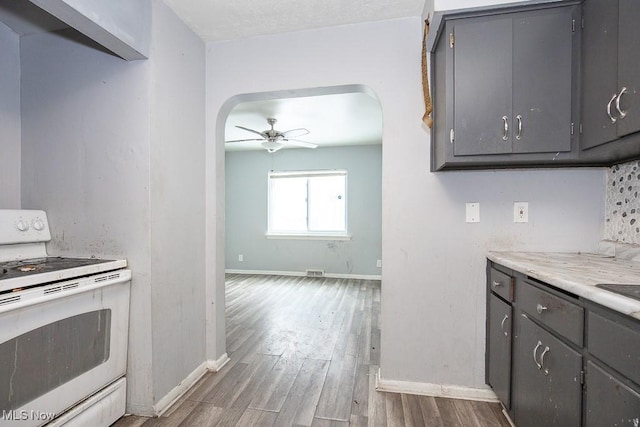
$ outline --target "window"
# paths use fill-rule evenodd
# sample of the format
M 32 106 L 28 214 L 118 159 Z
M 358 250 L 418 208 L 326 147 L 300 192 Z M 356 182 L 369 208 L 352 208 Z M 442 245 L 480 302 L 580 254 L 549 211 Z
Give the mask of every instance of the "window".
M 290 236 L 347 237 L 346 230 L 346 171 L 339 170 L 331 171 L 273 172 L 269 172 L 269 228 L 268 235 L 277 236 Z

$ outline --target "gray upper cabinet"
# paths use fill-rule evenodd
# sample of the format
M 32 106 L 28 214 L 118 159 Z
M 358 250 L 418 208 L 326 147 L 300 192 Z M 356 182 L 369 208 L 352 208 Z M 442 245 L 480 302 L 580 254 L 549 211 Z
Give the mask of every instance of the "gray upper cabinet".
M 640 25 L 640 3 L 636 0 L 586 0 L 583 7 L 584 21 L 583 35 L 584 39 L 582 77 L 583 96 L 582 101 L 582 128 L 581 149 L 586 150 L 640 132 Z M 603 155 L 604 160 L 622 160 L 627 156 L 634 157 L 639 150 L 623 153 L 610 153 L 610 146 L 596 152 Z M 608 158 L 610 154 L 618 157 Z
M 453 12 L 435 16 L 437 29 L 430 39 L 434 111 L 434 128 L 432 132 L 432 170 L 455 168 L 558 164 L 576 161 L 578 155 L 576 135 L 574 129 L 577 108 L 576 97 L 580 25 L 580 9 L 575 2 L 534 2 L 495 9 L 472 9 L 462 12 Z

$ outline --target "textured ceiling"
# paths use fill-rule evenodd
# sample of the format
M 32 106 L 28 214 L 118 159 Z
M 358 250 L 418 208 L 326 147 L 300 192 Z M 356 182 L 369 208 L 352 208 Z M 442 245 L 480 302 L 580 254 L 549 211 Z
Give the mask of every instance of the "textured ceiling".
M 229 40 L 261 35 L 303 30 L 339 25 L 357 23 L 421 15 L 426 0 L 214 0 L 164 0 L 204 41 Z

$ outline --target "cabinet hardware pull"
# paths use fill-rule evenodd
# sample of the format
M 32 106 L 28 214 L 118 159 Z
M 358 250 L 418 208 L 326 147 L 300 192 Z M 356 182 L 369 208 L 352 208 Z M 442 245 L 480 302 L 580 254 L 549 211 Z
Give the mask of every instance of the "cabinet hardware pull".
M 505 141 L 509 140 L 508 139 L 508 132 L 509 128 L 508 123 L 508 118 L 507 116 L 503 116 L 502 118 L 503 122 L 503 127 L 504 131 L 502 139 Z
M 550 348 L 547 346 L 545 346 L 545 348 L 541 354 L 540 357 L 540 367 L 544 368 L 544 374 L 545 376 L 549 374 L 549 370 L 545 367 L 544 366 L 544 358 L 546 354 L 550 351 Z
M 502 286 L 502 283 L 497 281 L 492 281 L 492 286 L 494 287 L 498 287 Z
M 607 105 L 606 111 L 608 116 L 611 121 L 612 124 L 615 124 L 617 121 L 617 119 L 611 115 L 611 106 L 614 100 L 616 100 L 617 96 L 617 94 L 614 94 L 610 100 Z
M 533 351 L 533 359 L 535 364 L 539 370 L 543 367 L 542 366 L 540 363 L 538 363 L 536 356 L 537 358 L 537 351 L 542 344 L 541 341 L 538 341 Z
M 617 94 L 615 105 L 616 109 L 618 112 L 620 119 L 624 118 L 627 114 L 627 112 L 622 110 L 621 111 L 620 103 L 622 95 L 626 93 L 628 88 L 624 87 L 623 87 L 618 95 Z
M 501 323 L 501 329 L 503 332 L 506 338 L 507 335 L 508 337 L 508 333 L 504 330 L 504 324 L 505 322 L 509 317 L 508 313 L 507 315 L 506 313 Z
M 536 309 L 536 310 L 538 314 L 542 314 L 543 312 L 544 311 L 548 309 L 547 307 L 542 305 L 543 304 L 538 303 Z
M 517 125 L 517 130 L 516 139 L 519 140 L 521 139 L 522 133 L 522 117 L 521 115 L 517 115 L 516 117 Z

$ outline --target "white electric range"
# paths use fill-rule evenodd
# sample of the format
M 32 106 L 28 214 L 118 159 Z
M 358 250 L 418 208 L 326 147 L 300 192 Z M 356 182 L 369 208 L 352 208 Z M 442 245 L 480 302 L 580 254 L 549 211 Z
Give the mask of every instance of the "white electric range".
M 45 211 L 27 210 L 0 210 L 0 425 L 39 426 L 108 426 L 124 414 L 126 397 L 126 370 L 131 270 L 126 269 L 126 260 L 106 260 L 91 258 L 73 258 L 51 257 L 47 255 L 45 243 L 52 239 Z

